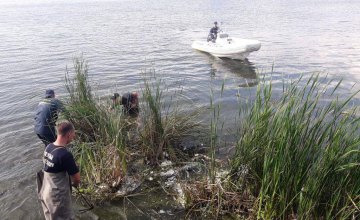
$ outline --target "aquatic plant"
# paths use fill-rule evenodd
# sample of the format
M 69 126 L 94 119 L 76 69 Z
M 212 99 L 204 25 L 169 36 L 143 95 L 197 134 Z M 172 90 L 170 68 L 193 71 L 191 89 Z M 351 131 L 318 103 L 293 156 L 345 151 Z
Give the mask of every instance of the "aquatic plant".
M 264 219 L 355 219 L 359 217 L 360 197 L 360 121 L 357 108 L 348 108 L 356 93 L 346 98 L 335 95 L 342 82 L 332 86 L 333 82 L 325 83 L 319 79 L 319 75 L 315 75 L 307 79 L 301 78 L 283 86 L 283 95 L 274 98 L 271 83 L 258 84 L 255 101 L 247 103 L 241 110 L 241 127 L 234 157 L 231 160 L 231 169 L 228 176 L 220 175 L 216 155 L 219 138 L 218 133 L 221 128 L 221 104 L 213 104 L 213 91 L 210 98 L 209 138 L 208 176 L 195 182 L 189 182 L 183 185 L 188 211 L 199 213 L 203 217 L 214 218 L 233 212 L 238 217 L 246 217 Z M 70 97 L 66 104 L 65 117 L 74 124 L 78 137 L 73 150 L 86 184 L 90 187 L 100 183 L 106 183 L 110 186 L 117 187 L 126 173 L 126 146 L 130 146 L 129 137 L 133 123 L 119 111 L 110 112 L 106 106 L 95 101 L 88 79 L 88 68 L 82 57 L 74 60 L 75 73 L 72 78 L 68 70 L 66 76 L 66 87 Z M 179 148 L 185 139 L 196 140 L 206 131 L 199 120 L 200 112 L 189 99 L 183 96 L 181 87 L 177 90 L 167 86 L 165 81 L 156 77 L 154 72 L 144 73 L 139 126 L 133 134 L 139 148 L 132 146 L 131 150 L 136 151 L 140 150 L 145 159 L 152 165 L 156 165 L 165 157 L 174 160 L 180 160 L 184 155 Z M 225 88 L 222 84 L 221 94 Z
M 199 116 L 200 112 L 189 99 L 187 99 L 181 94 L 182 92 L 181 88 L 171 92 L 163 80 L 157 78 L 154 71 L 149 71 L 144 73 L 142 90 L 143 102 L 141 110 L 141 117 L 142 127 L 139 134 L 140 135 L 142 150 L 144 154 L 151 164 L 156 164 L 164 158 L 164 155 L 175 161 L 181 158 L 181 151 L 179 151 L 179 147 L 183 140 L 187 138 L 198 139 L 203 133 L 202 125 L 199 120 Z M 168 92 L 165 98 L 164 92 Z M 181 107 L 180 105 L 185 106 L 187 107 Z
M 226 187 L 226 185 L 231 184 L 228 178 L 224 178 L 226 172 L 217 158 L 216 154 L 221 144 L 221 133 L 223 132 L 224 122 L 222 122 L 222 107 L 221 103 L 214 100 L 221 100 L 225 87 L 225 81 L 223 81 L 218 96 L 218 98 L 214 91 L 214 86 L 211 86 L 210 95 L 210 106 L 209 111 L 210 117 L 208 127 L 209 125 L 209 132 L 207 136 L 209 144 L 208 154 L 209 156 L 205 158 L 206 164 L 206 175 L 203 175 L 201 179 L 191 180 L 182 184 L 185 196 L 186 208 L 188 211 L 188 216 L 191 216 L 195 218 L 216 219 L 222 216 L 227 215 L 232 218 L 238 218 L 241 212 L 241 218 L 250 215 L 248 210 L 251 206 L 252 202 L 245 194 L 240 196 L 238 192 Z
M 360 147 L 359 124 L 360 118 L 356 114 L 357 108 L 350 109 L 348 105 L 357 92 L 347 98 L 336 97 L 336 90 L 340 87 L 341 81 L 334 87 L 321 82 L 318 75 L 314 75 L 307 80 L 305 84 L 303 78 L 284 86 L 283 95 L 278 99 L 273 98 L 271 83 L 258 86 L 256 99 L 248 110 L 242 111 L 246 114 L 242 124 L 240 138 L 236 146 L 236 152 L 231 165 L 231 175 L 235 188 L 239 193 L 248 191 L 255 197 L 254 208 L 258 219 L 355 219 L 359 217 L 360 193 Z
M 74 73 L 72 78 L 68 69 L 65 76 L 65 86 L 69 94 L 69 98 L 65 104 L 66 110 L 64 115 L 66 119 L 73 123 L 78 137 L 75 145 L 73 151 L 78 162 L 80 169 L 81 175 L 85 177 L 84 183 L 90 187 L 100 183 L 107 183 L 113 186 L 117 186 L 120 182 L 126 171 L 125 146 L 126 146 L 125 139 L 128 129 L 128 123 L 124 123 L 125 119 L 122 116 L 121 111 L 109 112 L 108 107 L 95 101 L 88 78 L 88 67 L 84 59 L 82 57 L 74 59 Z

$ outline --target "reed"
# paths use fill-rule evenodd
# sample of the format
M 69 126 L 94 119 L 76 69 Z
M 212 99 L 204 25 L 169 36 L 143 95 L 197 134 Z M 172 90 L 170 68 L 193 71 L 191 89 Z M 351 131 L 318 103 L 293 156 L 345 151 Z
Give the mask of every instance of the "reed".
M 336 91 L 342 82 L 340 82 L 332 89 L 329 84 L 324 86 L 320 81 L 318 75 L 314 75 L 304 84 L 302 78 L 284 87 L 283 95 L 279 100 L 272 99 L 272 88 L 271 84 L 258 87 L 256 99 L 243 121 L 239 140 L 236 146 L 236 153 L 232 160 L 231 175 L 237 189 L 243 192 L 249 190 L 256 199 L 254 207 L 257 212 L 256 216 L 260 219 L 355 219 L 359 217 L 360 193 L 360 157 L 359 118 L 356 114 L 357 109 L 349 109 L 348 105 L 356 93 L 345 99 L 341 99 L 336 96 Z M 320 100 L 331 100 L 326 103 L 320 103 Z
M 246 201 L 245 196 L 241 196 L 235 191 L 226 189 L 225 185 L 227 185 L 228 179 L 224 178 L 220 171 L 220 164 L 216 154 L 221 144 L 221 140 L 220 135 L 223 129 L 224 125 L 221 117 L 222 113 L 221 102 L 217 102 L 217 100 L 221 100 L 225 87 L 225 81 L 223 81 L 219 94 L 215 94 L 213 87 L 211 85 L 210 96 L 210 106 L 208 113 L 210 114 L 209 125 L 209 132 L 207 135 L 209 145 L 208 152 L 209 157 L 206 163 L 206 174 L 202 178 L 195 181 L 191 180 L 183 186 L 185 196 L 186 206 L 188 210 L 188 217 L 211 219 L 217 219 L 222 216 L 242 213 L 245 217 L 248 213 L 246 206 L 248 202 Z
M 74 58 L 74 72 L 72 75 L 68 69 L 65 76 L 65 86 L 69 94 L 69 98 L 66 103 L 65 118 L 74 124 L 78 138 L 73 151 L 76 158 L 79 164 L 81 173 L 85 178 L 84 184 L 89 186 L 90 188 L 99 183 L 107 183 L 113 186 L 117 186 L 120 182 L 126 171 L 126 164 L 125 151 L 126 142 L 125 138 L 128 130 L 128 128 L 120 111 L 109 112 L 108 107 L 100 104 L 95 101 L 89 81 L 88 74 L 88 66 L 83 58 Z
M 209 152 L 211 160 L 209 168 L 209 174 L 211 183 L 213 184 L 215 183 L 216 173 L 216 152 L 218 149 L 220 142 L 219 134 L 219 130 L 220 128 L 220 133 L 223 129 L 224 124 L 221 120 L 221 104 L 220 102 L 216 104 L 214 102 L 214 97 L 215 95 L 213 89 L 211 89 L 210 102 L 210 112 L 211 116 L 210 123 L 210 136 L 209 134 L 210 140 L 210 147 Z M 219 96 L 220 100 L 223 96 L 223 94 L 225 86 L 225 81 L 223 81 L 220 92 Z
M 200 112 L 189 99 L 183 96 L 181 87 L 175 91 L 171 91 L 163 80 L 157 78 L 154 71 L 151 71 L 144 74 L 142 91 L 143 103 L 141 110 L 141 117 L 142 127 L 140 131 L 140 135 L 142 151 L 151 164 L 156 164 L 166 156 L 175 162 L 182 157 L 179 147 L 184 139 L 198 139 L 203 133 L 201 123 L 199 119 Z M 191 113 L 188 109 L 192 109 Z
M 209 152 L 209 178 L 185 185 L 185 194 L 189 210 L 201 211 L 203 217 L 217 218 L 222 215 L 234 212 L 250 217 L 263 219 L 357 219 L 360 214 L 360 119 L 356 108 L 349 108 L 352 99 L 357 93 L 352 94 L 347 98 L 340 98 L 335 94 L 342 82 L 331 88 L 331 83 L 325 84 L 320 80 L 318 75 L 314 75 L 307 80 L 302 78 L 289 84 L 284 84 L 282 97 L 273 98 L 272 83 L 258 85 L 255 101 L 240 111 L 243 115 L 235 154 L 231 161 L 231 169 L 228 178 L 219 177 L 217 172 L 216 151 L 219 142 L 218 131 L 222 128 L 221 117 L 221 105 L 213 102 L 214 93 L 211 93 L 210 102 L 211 117 L 208 137 L 210 145 Z M 86 184 L 90 187 L 102 183 L 117 187 L 126 173 L 126 152 L 129 148 L 129 122 L 120 111 L 109 112 L 108 107 L 96 102 L 88 78 L 88 66 L 82 58 L 76 58 L 74 62 L 74 75 L 68 71 L 65 78 L 69 99 L 66 103 L 65 117 L 74 124 L 78 137 L 73 150 Z M 183 96 L 181 87 L 177 90 L 169 89 L 165 81 L 156 77 L 155 72 L 144 74 L 140 116 L 138 132 L 140 149 L 151 164 L 156 165 L 165 157 L 175 161 L 182 157 L 180 146 L 185 139 L 196 140 L 206 131 L 199 120 L 201 112 L 195 108 L 191 100 Z M 221 94 L 225 90 L 222 84 Z M 130 148 L 135 151 L 139 149 Z

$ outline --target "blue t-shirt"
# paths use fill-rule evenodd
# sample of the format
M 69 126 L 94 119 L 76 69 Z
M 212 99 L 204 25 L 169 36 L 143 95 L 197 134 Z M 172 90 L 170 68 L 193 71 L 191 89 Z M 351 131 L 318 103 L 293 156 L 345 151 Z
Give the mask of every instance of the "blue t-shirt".
M 79 172 L 79 170 L 75 163 L 75 161 L 72 154 L 64 147 L 60 146 L 56 146 L 53 144 L 49 144 L 46 148 L 44 152 L 44 171 L 51 173 L 60 173 L 58 172 L 66 171 L 69 175 L 73 175 Z

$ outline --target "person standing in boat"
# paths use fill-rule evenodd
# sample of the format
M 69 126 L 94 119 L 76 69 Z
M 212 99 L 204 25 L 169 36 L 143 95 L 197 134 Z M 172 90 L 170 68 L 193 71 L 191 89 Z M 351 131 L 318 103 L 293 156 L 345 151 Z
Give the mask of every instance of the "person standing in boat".
M 208 39 L 208 41 L 216 42 L 215 41 L 217 37 L 217 34 L 219 31 L 218 23 L 215 21 L 214 23 L 214 27 L 211 28 L 210 31 Z
M 43 177 L 39 191 L 39 198 L 43 209 L 44 215 L 46 220 L 63 219 L 74 219 L 74 214 L 72 209 L 71 192 L 71 186 L 69 180 L 69 176 L 73 186 L 77 187 L 80 182 L 80 174 L 72 154 L 66 149 L 68 145 L 75 137 L 75 130 L 73 124 L 67 121 L 57 124 L 57 138 L 55 142 L 48 145 L 45 149 L 43 156 Z
M 63 104 L 59 100 L 55 98 L 55 93 L 53 89 L 48 89 L 45 93 L 45 98 L 38 105 L 36 111 L 35 118 L 34 130 L 38 137 L 44 143 L 45 147 L 50 143 L 54 142 L 56 139 L 55 124 L 58 118 L 58 112 L 63 111 Z

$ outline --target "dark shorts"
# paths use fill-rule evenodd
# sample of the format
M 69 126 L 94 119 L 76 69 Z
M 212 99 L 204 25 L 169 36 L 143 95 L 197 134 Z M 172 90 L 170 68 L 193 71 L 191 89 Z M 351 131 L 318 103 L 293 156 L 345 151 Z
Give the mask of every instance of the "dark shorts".
M 45 144 L 45 148 L 48 144 L 55 142 L 56 138 L 56 136 L 52 135 L 45 135 L 37 134 L 37 135 L 41 141 Z

